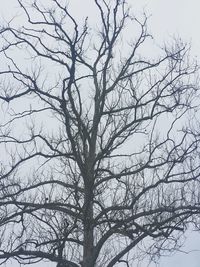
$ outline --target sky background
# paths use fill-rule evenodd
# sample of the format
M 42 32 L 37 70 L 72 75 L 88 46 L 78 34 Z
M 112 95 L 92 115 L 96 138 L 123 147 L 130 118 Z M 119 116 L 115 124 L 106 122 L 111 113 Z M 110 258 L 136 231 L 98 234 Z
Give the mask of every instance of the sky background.
M 200 8 L 200 0 L 129 0 L 134 13 L 139 16 L 144 11 L 151 16 L 148 23 L 150 31 L 154 37 L 157 44 L 161 45 L 174 37 L 180 37 L 185 41 L 191 43 L 191 55 L 198 58 L 197 59 L 200 63 L 200 32 L 199 28 L 200 24 L 200 18 L 199 14 Z M 182 248 L 185 252 L 179 252 L 175 253 L 170 257 L 163 257 L 160 261 L 159 267 L 179 267 L 177 266 L 186 267 L 200 267 L 200 234 L 196 232 L 188 231 L 187 236 L 188 237 L 183 248 Z M 91 8 L 93 0 L 69 0 L 69 3 L 72 2 L 76 13 L 82 15 L 86 12 L 90 17 L 95 16 Z M 0 15 L 6 18 L 11 17 L 18 12 L 15 8 L 17 5 L 17 0 L 6 0 L 8 1 L 1 0 Z M 36 267 L 52 267 L 56 265 L 52 264 L 49 264 L 42 263 L 34 265 Z M 8 263 L 4 266 L 8 267 L 15 266 L 20 266 L 16 263 Z M 152 263 L 149 267 L 155 267 L 156 265 Z M 44 4 L 45 0 L 43 0 Z M 145 264 L 141 266 L 145 266 Z

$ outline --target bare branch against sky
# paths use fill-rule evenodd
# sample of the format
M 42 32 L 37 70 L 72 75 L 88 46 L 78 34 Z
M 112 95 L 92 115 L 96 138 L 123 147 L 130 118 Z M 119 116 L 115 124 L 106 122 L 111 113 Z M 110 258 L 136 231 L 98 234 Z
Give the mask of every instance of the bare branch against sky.
M 1 108 L 0 145 L 2 153 L 0 175 L 0 237 L 0 259 L 2 264 L 11 259 L 21 264 L 29 264 L 44 260 L 54 263 L 57 267 L 134 266 L 143 259 L 148 260 L 156 260 L 160 255 L 179 249 L 182 243 L 182 236 L 191 225 L 198 230 L 200 207 L 199 175 L 200 171 L 199 156 L 199 124 L 196 118 L 198 113 L 198 65 L 190 56 L 190 47 L 179 38 L 170 39 L 167 45 L 159 49 L 148 29 L 148 16 L 144 13 L 139 17 L 135 17 L 125 0 L 94 0 L 93 5 L 96 23 L 92 23 L 90 17 L 80 16 L 71 11 L 71 5 L 57 0 L 41 1 L 28 1 L 18 0 L 20 16 L 2 24 L 0 31 L 0 94 Z

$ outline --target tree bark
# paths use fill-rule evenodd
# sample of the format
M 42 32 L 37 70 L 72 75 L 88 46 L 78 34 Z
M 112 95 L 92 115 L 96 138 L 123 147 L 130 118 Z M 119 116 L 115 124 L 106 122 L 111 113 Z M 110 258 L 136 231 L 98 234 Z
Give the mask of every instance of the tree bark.
M 91 183 L 90 183 L 85 187 L 87 187 L 85 191 L 85 199 L 84 222 L 84 236 L 83 255 L 83 259 L 82 266 L 85 267 L 94 267 L 94 257 L 93 253 L 94 249 L 94 242 L 93 223 L 93 201 L 92 196 Z

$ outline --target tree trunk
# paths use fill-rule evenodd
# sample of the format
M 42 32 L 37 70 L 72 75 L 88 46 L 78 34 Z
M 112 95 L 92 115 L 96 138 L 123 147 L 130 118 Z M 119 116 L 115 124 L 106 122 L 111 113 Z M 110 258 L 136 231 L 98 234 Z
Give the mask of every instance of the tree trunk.
M 93 226 L 93 207 L 92 192 L 93 191 L 88 188 L 85 193 L 85 202 L 84 221 L 84 238 L 83 255 L 83 259 L 82 266 L 85 267 L 94 267 L 94 257 L 93 253 L 94 249 L 94 245 Z

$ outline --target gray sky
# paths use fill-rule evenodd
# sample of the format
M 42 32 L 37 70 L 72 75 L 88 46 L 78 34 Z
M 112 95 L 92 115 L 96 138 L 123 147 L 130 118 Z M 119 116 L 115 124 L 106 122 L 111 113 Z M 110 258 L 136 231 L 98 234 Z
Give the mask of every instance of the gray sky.
M 192 55 L 197 57 L 200 61 L 200 30 L 199 32 L 200 18 L 199 14 L 200 6 L 200 0 L 129 0 L 129 2 L 132 6 L 135 13 L 139 15 L 144 10 L 149 14 L 153 14 L 149 21 L 149 27 L 150 31 L 155 38 L 155 43 L 161 44 L 174 36 L 179 36 L 183 38 L 183 40 L 190 42 L 192 47 Z M 179 252 L 170 257 L 162 257 L 160 263 L 159 267 L 179 267 L 177 266 L 186 267 L 199 267 L 200 259 L 200 234 L 193 232 L 188 232 L 188 238 L 183 248 L 186 252 L 193 251 L 188 254 Z M 13 8 L 18 5 L 16 0 L 6 0 L 8 1 L 1 0 L 1 7 L 0 14 L 5 17 L 9 16 L 12 17 L 17 11 Z M 76 9 L 77 14 L 84 14 L 83 9 L 92 16 L 93 14 L 91 7 L 92 0 L 73 0 L 73 4 Z M 33 266 L 37 267 L 56 266 L 42 263 Z M 9 262 L 6 267 L 19 266 L 15 263 L 11 264 Z M 151 264 L 150 267 L 155 267 L 155 264 Z

